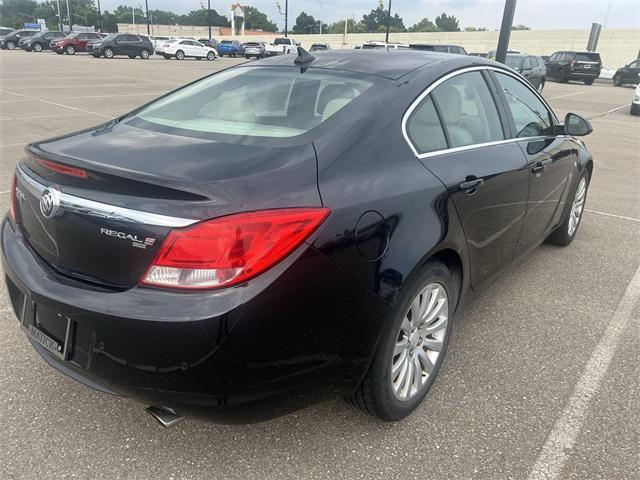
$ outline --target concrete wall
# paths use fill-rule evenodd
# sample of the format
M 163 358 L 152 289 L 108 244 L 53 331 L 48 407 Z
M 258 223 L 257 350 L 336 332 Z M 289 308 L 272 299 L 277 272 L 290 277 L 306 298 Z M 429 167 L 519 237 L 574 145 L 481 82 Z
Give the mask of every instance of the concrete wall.
M 515 31 L 511 33 L 510 48 L 538 55 L 548 55 L 559 50 L 585 50 L 590 32 L 589 28 L 579 30 L 539 30 Z M 390 41 L 405 43 L 432 43 L 461 45 L 469 52 L 486 52 L 496 48 L 499 32 L 495 31 L 485 32 L 454 32 L 390 33 Z M 605 66 L 617 68 L 637 58 L 640 50 L 640 29 L 606 29 L 601 32 L 597 50 L 601 55 Z M 314 43 L 328 43 L 333 48 L 352 48 L 369 40 L 384 40 L 384 33 L 376 34 L 356 34 L 290 35 L 307 47 Z M 154 33 L 169 35 L 185 35 L 197 37 L 207 37 L 207 27 L 168 26 L 154 26 Z M 249 35 L 232 37 L 216 35 L 218 39 L 234 38 L 243 42 L 254 40 L 272 41 L 277 36 L 273 33 L 264 35 Z M 134 32 L 132 25 L 118 24 L 119 31 Z M 146 33 L 146 25 L 136 25 L 138 33 Z M 164 28 L 169 32 L 182 32 L 180 33 L 164 33 Z

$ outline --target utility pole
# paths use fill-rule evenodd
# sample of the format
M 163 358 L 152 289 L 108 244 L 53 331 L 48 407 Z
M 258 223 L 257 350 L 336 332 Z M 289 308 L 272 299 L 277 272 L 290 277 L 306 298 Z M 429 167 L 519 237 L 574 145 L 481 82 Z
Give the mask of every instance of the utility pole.
M 71 13 L 69 4 L 69 0 L 66 0 L 67 9 L 67 13 L 69 25 L 69 31 L 72 32 L 72 24 Z
M 135 20 L 135 6 L 136 5 L 132 6 L 132 18 L 134 33 L 137 33 L 136 25 Z
M 146 16 L 147 30 L 147 34 L 150 35 L 150 21 L 148 5 L 148 0 L 145 0 Z
M 514 16 L 516 4 L 516 0 L 505 0 L 505 5 L 499 38 L 497 48 L 495 61 L 502 63 L 505 63 Z
M 63 22 L 61 13 L 60 0 L 57 0 L 57 4 L 59 23 L 59 29 L 62 33 L 63 31 Z
M 385 43 L 389 42 L 390 25 L 391 19 L 391 10 L 392 0 L 389 0 L 389 2 L 387 20 L 386 30 Z
M 288 0 L 285 0 L 285 23 L 284 36 L 287 37 L 288 35 Z
M 98 28 L 101 33 L 102 30 L 102 20 L 101 13 L 100 0 L 97 0 L 97 5 L 99 20 L 98 24 Z
M 210 0 L 208 0 L 207 20 L 208 22 L 208 32 L 209 40 L 213 39 L 212 38 L 212 28 L 211 13 L 211 9 Z

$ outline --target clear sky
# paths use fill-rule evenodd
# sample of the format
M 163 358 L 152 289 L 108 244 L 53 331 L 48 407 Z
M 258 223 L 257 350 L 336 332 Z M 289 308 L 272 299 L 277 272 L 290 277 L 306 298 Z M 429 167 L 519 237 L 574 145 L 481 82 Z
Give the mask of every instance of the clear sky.
M 516 25 L 522 23 L 536 29 L 583 29 L 590 28 L 592 22 L 598 22 L 612 28 L 640 28 L 640 0 L 518 0 L 514 22 Z M 399 13 L 407 27 L 426 17 L 432 20 L 442 12 L 455 15 L 460 21 L 462 27 L 483 27 L 491 29 L 499 29 L 505 0 L 392 0 L 392 13 Z M 289 0 L 289 24 L 293 25 L 298 14 L 303 11 L 327 23 L 353 16 L 359 19 L 378 5 L 377 0 Z M 206 5 L 206 0 L 148 0 L 150 9 L 171 10 L 180 13 L 199 8 L 202 2 Z M 241 4 L 254 6 L 264 12 L 282 28 L 284 23 L 276 8 L 276 0 L 251 0 Z M 120 4 L 144 6 L 144 0 L 101 0 L 102 9 L 111 9 Z M 211 6 L 221 14 L 229 16 L 231 1 L 211 0 Z M 279 1 L 284 7 L 284 0 Z M 385 0 L 385 6 L 389 0 Z

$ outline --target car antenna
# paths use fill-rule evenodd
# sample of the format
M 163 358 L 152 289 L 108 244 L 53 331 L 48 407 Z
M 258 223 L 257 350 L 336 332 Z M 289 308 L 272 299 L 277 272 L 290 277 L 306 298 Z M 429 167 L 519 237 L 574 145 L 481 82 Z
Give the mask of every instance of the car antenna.
M 312 62 L 315 58 L 314 56 L 310 54 L 303 48 L 299 46 L 297 47 L 298 55 L 294 61 L 294 64 L 299 65 L 304 65 Z

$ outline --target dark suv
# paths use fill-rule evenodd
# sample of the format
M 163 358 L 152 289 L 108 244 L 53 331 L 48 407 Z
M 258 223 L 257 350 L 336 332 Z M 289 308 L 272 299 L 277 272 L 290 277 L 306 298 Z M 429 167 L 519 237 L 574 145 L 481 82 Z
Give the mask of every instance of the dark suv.
M 154 51 L 153 45 L 147 37 L 130 34 L 111 34 L 103 39 L 93 42 L 87 43 L 87 51 L 96 57 L 104 56 L 109 59 L 117 55 L 126 55 L 132 58 L 139 57 L 147 60 Z
M 21 39 L 25 39 L 40 33 L 38 30 L 15 30 L 4 37 L 0 42 L 0 49 L 4 49 L 13 50 L 17 48 Z
M 45 32 L 39 33 L 27 39 L 26 41 L 21 47 L 26 51 L 31 51 L 40 52 L 49 49 L 52 41 L 64 39 L 65 35 L 63 32 L 57 31 L 49 31 Z
M 546 63 L 547 73 L 547 77 L 555 79 L 561 83 L 565 83 L 571 80 L 583 81 L 586 85 L 591 85 L 600 74 L 602 63 L 600 55 L 594 52 L 561 51 L 553 54 Z
M 613 77 L 613 82 L 615 86 L 621 86 L 627 84 L 632 84 L 637 85 L 640 81 L 640 59 L 633 62 L 622 67 L 617 70 Z
M 546 79 L 546 70 L 545 63 L 542 58 L 535 56 L 523 54 L 507 54 L 506 59 L 506 65 L 514 69 L 524 77 L 536 88 L 540 94 L 543 90 Z

